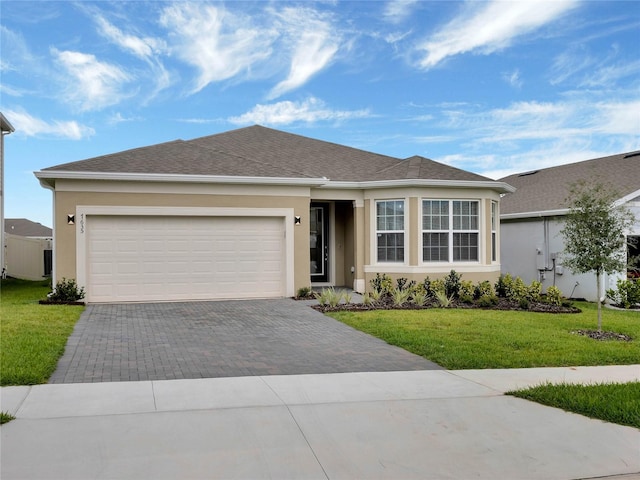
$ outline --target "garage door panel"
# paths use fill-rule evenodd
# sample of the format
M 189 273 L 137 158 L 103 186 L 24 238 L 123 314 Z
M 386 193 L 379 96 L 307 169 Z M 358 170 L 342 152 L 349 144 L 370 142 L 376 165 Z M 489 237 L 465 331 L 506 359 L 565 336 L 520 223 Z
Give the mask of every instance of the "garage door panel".
M 284 295 L 286 282 L 285 263 L 284 221 L 282 217 L 167 217 L 145 216 L 90 216 L 87 229 L 87 299 L 92 302 L 177 300 L 231 298 L 277 297 Z

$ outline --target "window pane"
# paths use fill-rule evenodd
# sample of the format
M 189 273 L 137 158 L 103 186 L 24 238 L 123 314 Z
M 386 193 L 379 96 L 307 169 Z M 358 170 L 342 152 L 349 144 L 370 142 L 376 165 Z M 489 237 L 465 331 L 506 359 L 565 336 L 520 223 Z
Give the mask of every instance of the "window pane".
M 478 261 L 478 234 L 474 233 L 453 233 L 453 261 Z
M 378 233 L 377 237 L 378 241 L 378 246 L 377 250 L 378 256 L 378 262 L 404 262 L 404 233 Z
M 423 262 L 436 262 L 440 261 L 447 262 L 449 261 L 448 246 L 448 233 L 423 233 Z

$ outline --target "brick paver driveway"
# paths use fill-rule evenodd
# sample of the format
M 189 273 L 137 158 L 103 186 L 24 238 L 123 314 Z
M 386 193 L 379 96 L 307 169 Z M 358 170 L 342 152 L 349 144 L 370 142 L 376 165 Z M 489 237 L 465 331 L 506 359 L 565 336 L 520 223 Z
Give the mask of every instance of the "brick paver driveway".
M 68 341 L 65 352 L 49 383 L 71 383 L 202 378 L 263 375 L 336 373 L 344 372 L 420 370 L 441 368 L 435 364 L 340 323 L 310 308 L 307 302 L 297 302 L 291 299 L 139 304 L 95 304 L 87 307 Z

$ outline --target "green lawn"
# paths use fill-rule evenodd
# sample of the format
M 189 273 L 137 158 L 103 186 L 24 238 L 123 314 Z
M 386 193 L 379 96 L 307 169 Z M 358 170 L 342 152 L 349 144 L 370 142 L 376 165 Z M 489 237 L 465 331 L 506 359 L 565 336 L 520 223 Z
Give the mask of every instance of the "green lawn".
M 599 341 L 571 333 L 577 330 L 594 330 L 597 323 L 595 304 L 581 302 L 576 304 L 583 312 L 578 314 L 553 314 L 507 311 L 446 309 L 374 311 L 362 312 L 334 312 L 329 315 L 351 326 L 424 357 L 450 369 L 517 368 L 595 365 L 640 364 L 640 312 L 603 309 L 603 329 L 625 334 L 633 338 L 631 342 Z M 640 381 L 627 384 L 613 384 L 593 386 L 575 385 L 544 385 L 509 393 L 516 396 L 602 420 L 640 428 Z
M 640 428 L 640 382 L 631 382 L 624 384 L 601 384 L 584 386 L 568 384 L 542 385 L 523 390 L 507 393 L 518 397 L 581 414 L 586 416 L 624 425 Z
M 327 314 L 351 326 L 433 361 L 448 369 L 523 368 L 536 367 L 631 364 L 640 363 L 640 312 L 603 309 L 603 330 L 611 330 L 631 336 L 635 340 L 630 342 L 612 341 L 597 341 L 571 332 L 581 329 L 595 329 L 597 325 L 596 305 L 579 301 L 576 305 L 583 310 L 580 314 L 558 314 L 470 309 L 382 310 L 358 312 L 334 312 Z
M 50 305 L 40 305 L 38 301 L 45 298 L 50 289 L 47 281 L 35 282 L 8 279 L 2 281 L 0 295 L 0 385 L 28 385 L 46 383 L 49 377 L 55 369 L 58 359 L 64 352 L 65 344 L 84 308 L 80 306 Z

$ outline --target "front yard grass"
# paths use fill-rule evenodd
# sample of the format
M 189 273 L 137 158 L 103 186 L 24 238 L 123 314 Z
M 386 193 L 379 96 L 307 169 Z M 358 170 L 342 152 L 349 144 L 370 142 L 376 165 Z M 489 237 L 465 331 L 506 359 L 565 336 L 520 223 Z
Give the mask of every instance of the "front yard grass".
M 578 330 L 594 330 L 596 325 L 596 305 L 580 301 L 577 305 L 583 312 L 576 314 L 554 314 L 511 311 L 444 309 L 412 310 L 385 310 L 358 312 L 341 311 L 327 314 L 353 327 L 435 362 L 448 369 L 524 368 L 597 365 L 640 364 L 640 312 L 603 309 L 603 330 L 626 334 L 633 339 L 629 342 L 611 340 L 600 341 L 573 333 Z M 624 384 L 578 385 L 544 385 L 507 393 L 509 394 L 597 419 L 640 428 L 640 381 Z
M 603 309 L 603 329 L 625 334 L 631 337 L 632 341 L 598 341 L 572 332 L 579 330 L 593 330 L 597 326 L 596 305 L 585 302 L 575 302 L 582 312 L 569 314 L 555 314 L 520 311 L 506 311 L 471 309 L 381 310 L 367 311 L 340 311 L 327 313 L 332 317 L 355 328 L 428 359 L 448 369 L 528 368 L 537 367 L 632 364 L 640 363 L 640 312 Z
M 6 279 L 1 282 L 0 301 L 1 316 L 0 329 L 0 386 L 15 385 L 29 385 L 45 383 L 56 368 L 57 361 L 64 352 L 65 344 L 84 308 L 80 306 L 54 305 L 40 305 L 38 301 L 45 298 L 50 289 L 48 281 L 32 282 L 13 279 Z
M 507 394 L 581 414 L 589 417 L 623 425 L 640 428 L 640 382 L 631 382 L 623 384 L 607 384 L 585 385 L 563 384 L 547 384 L 512 392 L 507 392 Z

